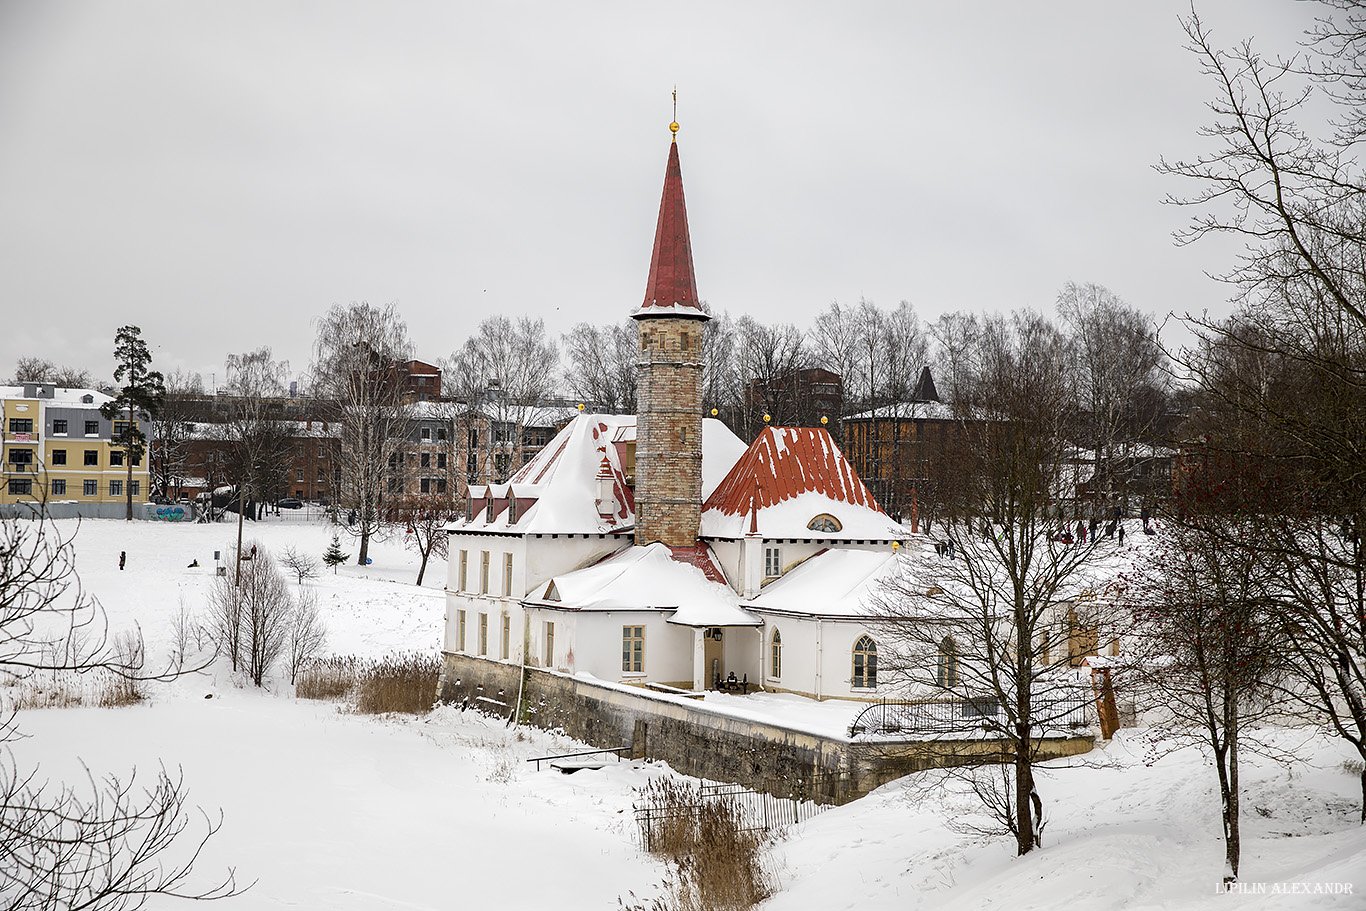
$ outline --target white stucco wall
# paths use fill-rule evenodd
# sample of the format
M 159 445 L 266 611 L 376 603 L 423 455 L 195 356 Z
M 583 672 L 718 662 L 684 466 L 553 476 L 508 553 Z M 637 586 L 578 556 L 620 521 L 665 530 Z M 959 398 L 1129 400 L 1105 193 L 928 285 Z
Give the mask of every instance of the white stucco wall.
M 870 635 L 877 643 L 877 636 L 860 621 L 805 618 L 765 615 L 762 652 L 764 686 L 821 698 L 876 699 L 888 695 L 887 678 L 882 668 L 884 649 L 879 648 L 879 686 L 874 689 L 854 689 L 851 685 L 853 666 L 853 644 L 864 634 Z M 774 679 L 771 674 L 770 645 L 773 628 L 780 630 L 782 641 L 782 658 L 781 677 Z

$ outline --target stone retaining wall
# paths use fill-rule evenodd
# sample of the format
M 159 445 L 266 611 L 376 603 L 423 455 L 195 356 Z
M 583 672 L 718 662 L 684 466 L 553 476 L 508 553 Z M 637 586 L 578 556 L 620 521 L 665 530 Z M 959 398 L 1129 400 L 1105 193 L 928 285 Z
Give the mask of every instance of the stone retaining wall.
M 446 653 L 439 698 L 509 716 L 520 695 L 520 721 L 545 729 L 557 729 L 597 748 L 631 747 L 633 757 L 664 761 L 680 773 L 831 803 L 845 803 L 910 772 L 970 763 L 986 757 L 1002 758 L 1000 743 L 980 740 L 864 741 L 819 734 L 713 712 L 694 702 L 649 691 L 573 677 L 540 668 L 522 667 L 470 656 Z M 1040 743 L 1040 758 L 1049 759 L 1090 751 L 1091 737 L 1047 738 Z

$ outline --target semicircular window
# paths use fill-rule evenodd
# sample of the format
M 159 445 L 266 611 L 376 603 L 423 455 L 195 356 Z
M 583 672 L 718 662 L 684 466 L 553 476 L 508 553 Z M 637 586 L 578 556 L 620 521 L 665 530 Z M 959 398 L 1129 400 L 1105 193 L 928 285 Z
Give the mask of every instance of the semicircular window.
M 822 532 L 838 532 L 842 530 L 842 525 L 836 518 L 829 514 L 821 514 L 813 518 L 806 527 L 810 530 Z

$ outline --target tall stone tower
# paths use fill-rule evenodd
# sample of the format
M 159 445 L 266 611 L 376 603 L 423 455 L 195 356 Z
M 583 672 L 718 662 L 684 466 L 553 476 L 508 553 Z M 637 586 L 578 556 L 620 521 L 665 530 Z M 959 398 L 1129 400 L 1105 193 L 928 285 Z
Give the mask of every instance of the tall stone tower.
M 644 545 L 657 541 L 675 547 L 694 546 L 699 530 L 702 482 L 702 333 L 709 316 L 702 309 L 696 287 L 676 137 L 678 123 L 669 124 L 673 133 L 646 292 L 642 305 L 631 315 L 637 320 L 639 341 L 635 507 L 635 544 Z

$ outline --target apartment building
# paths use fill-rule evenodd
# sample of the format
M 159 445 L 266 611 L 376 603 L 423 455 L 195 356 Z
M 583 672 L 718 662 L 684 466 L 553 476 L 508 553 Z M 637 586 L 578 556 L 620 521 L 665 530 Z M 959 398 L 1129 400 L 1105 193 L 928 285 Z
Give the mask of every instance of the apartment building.
M 126 451 L 112 442 L 116 431 L 121 433 L 123 421 L 105 419 L 98 409 L 112 397 L 95 390 L 57 387 L 50 384 L 30 383 L 19 386 L 0 386 L 0 399 L 3 403 L 3 453 L 0 465 L 0 506 L 43 501 L 75 504 L 77 514 L 89 517 L 123 517 L 129 491 L 135 503 L 149 502 L 149 476 L 145 458 L 134 458 L 130 482 Z M 145 424 L 146 415 L 136 418 Z

